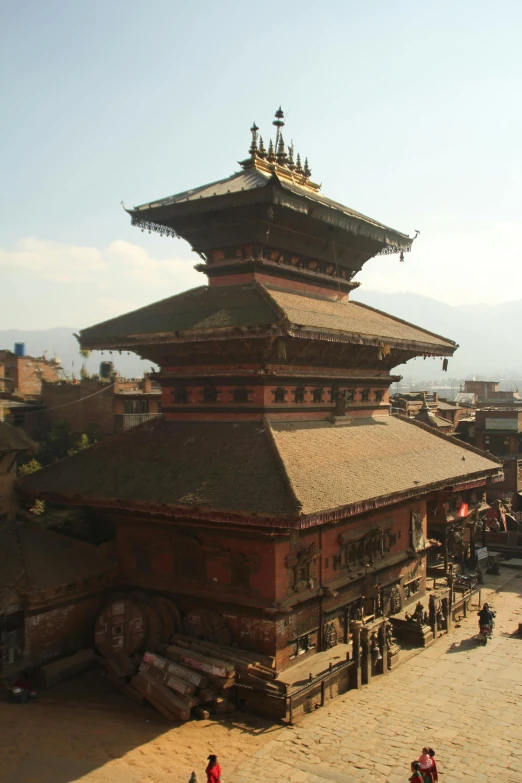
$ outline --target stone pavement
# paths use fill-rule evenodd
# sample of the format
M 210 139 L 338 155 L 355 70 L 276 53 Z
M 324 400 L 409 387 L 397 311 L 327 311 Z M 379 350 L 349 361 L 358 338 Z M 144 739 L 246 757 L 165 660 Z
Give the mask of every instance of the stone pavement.
M 418 758 L 423 745 L 435 748 L 441 783 L 452 783 L 472 781 L 522 783 L 521 737 L 522 733 L 522 638 L 513 635 L 522 619 L 522 578 L 517 575 L 510 579 L 496 594 L 484 589 L 483 600 L 489 600 L 498 613 L 494 639 L 485 647 L 476 643 L 477 617 L 473 611 L 449 636 L 444 636 L 393 672 L 376 680 L 368 687 L 351 691 L 304 718 L 294 727 L 285 728 L 226 779 L 226 783 L 250 783 L 261 778 L 276 783 L 363 783 L 370 781 L 401 783 L 408 780 L 411 759 Z

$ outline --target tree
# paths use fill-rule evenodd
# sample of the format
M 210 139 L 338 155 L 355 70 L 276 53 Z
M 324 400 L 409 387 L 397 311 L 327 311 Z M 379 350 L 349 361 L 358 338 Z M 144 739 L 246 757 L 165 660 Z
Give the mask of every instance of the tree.
M 19 467 L 18 472 L 19 477 L 27 476 L 41 469 L 42 465 L 34 458 L 33 458 L 27 462 Z

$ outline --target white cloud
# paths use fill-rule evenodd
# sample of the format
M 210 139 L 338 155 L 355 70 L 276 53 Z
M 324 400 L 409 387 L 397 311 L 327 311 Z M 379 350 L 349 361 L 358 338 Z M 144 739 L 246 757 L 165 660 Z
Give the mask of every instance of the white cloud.
M 9 268 L 30 271 L 35 278 L 63 283 L 76 282 L 85 282 L 101 271 L 106 269 L 107 264 L 101 252 L 96 247 L 84 247 L 31 238 L 24 238 L 17 243 L 14 250 L 10 251 L 0 250 L 0 268 Z
M 119 263 L 125 265 L 127 274 L 135 281 L 146 285 L 159 285 L 174 281 L 179 281 L 185 284 L 187 277 L 187 272 L 197 278 L 196 284 L 202 285 L 202 276 L 193 270 L 189 261 L 176 257 L 158 260 L 151 257 L 145 249 L 132 243 L 121 240 L 117 240 L 108 245 L 107 256 L 111 263 Z

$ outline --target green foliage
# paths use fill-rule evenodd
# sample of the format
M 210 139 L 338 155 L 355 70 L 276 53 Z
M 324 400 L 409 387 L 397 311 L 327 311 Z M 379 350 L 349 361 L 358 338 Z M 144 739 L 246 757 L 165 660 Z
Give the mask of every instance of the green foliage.
M 27 476 L 41 469 L 42 465 L 35 459 L 33 458 L 26 463 L 21 465 L 18 469 L 18 474 L 20 477 Z
M 43 435 L 40 445 L 39 454 L 42 464 L 47 465 L 74 454 L 90 445 L 90 441 L 88 435 L 84 433 L 79 436 L 73 433 L 68 422 L 64 421 L 58 423 Z
M 41 500 L 35 500 L 33 506 L 29 509 L 30 513 L 36 516 L 44 516 L 46 509 L 45 502 Z

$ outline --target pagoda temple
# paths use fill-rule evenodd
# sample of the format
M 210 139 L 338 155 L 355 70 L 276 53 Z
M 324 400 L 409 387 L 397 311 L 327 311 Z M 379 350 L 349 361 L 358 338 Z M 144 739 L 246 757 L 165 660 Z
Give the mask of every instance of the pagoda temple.
M 209 283 L 83 330 L 79 337 L 81 348 L 106 352 L 131 351 L 161 367 L 156 377 L 162 387 L 162 415 L 25 478 L 20 486 L 21 492 L 59 503 L 93 508 L 115 526 L 120 585 L 172 596 L 185 614 L 186 627 L 215 627 L 228 643 L 274 656 L 278 670 L 286 668 L 299 658 L 350 638 L 350 621 L 381 626 L 376 641 L 384 650 L 383 620 L 424 595 L 427 551 L 426 502 L 443 489 L 483 485 L 502 474 L 499 461 L 418 421 L 389 415 L 389 386 L 398 379 L 392 369 L 414 357 L 451 357 L 458 346 L 453 341 L 349 299 L 363 264 L 377 254 L 409 254 L 414 239 L 322 195 L 307 160 L 283 142 L 284 116 L 279 109 L 274 120 L 275 139 L 265 143 L 253 124 L 249 155 L 231 177 L 127 210 L 135 227 L 188 241 L 199 258 L 198 268 Z

